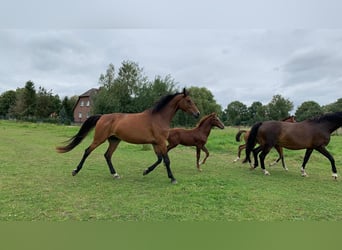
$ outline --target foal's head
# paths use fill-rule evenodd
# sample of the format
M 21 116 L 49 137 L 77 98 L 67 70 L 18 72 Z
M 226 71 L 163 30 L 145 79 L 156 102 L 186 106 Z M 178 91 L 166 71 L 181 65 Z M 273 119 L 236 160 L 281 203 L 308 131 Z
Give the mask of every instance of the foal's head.
M 210 116 L 211 120 L 211 125 L 214 126 L 215 126 L 221 129 L 224 129 L 224 125 L 217 115 L 216 113 L 212 113 Z

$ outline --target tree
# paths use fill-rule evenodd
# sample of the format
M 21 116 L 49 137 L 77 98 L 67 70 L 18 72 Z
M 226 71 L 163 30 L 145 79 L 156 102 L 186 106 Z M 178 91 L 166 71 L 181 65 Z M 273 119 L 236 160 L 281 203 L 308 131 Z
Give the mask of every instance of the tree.
M 36 103 L 35 116 L 38 118 L 46 118 L 53 114 L 57 114 L 60 108 L 61 102 L 58 95 L 53 95 L 51 90 L 47 91 L 44 87 L 39 87 L 39 89 L 36 95 Z
M 246 105 L 239 101 L 234 101 L 229 104 L 228 105 L 225 111 L 224 111 L 227 117 L 227 121 L 228 125 L 246 125 L 248 120 L 248 110 Z
M 73 113 L 73 108 L 75 105 L 79 97 L 75 96 L 70 97 L 72 98 L 64 97 L 62 101 L 61 106 L 59 113 L 59 121 L 64 124 L 69 124 L 74 120 Z
M 0 97 L 0 116 L 2 117 L 6 117 L 8 116 L 10 112 L 10 108 L 15 105 L 16 99 L 16 92 L 12 90 L 11 90 L 4 92 Z
M 139 89 L 143 86 L 147 84 L 147 78 L 143 75 L 143 71 L 137 63 L 129 61 L 124 61 L 119 69 L 117 77 L 115 75 L 114 67 L 111 63 L 107 70 L 105 75 L 101 74 L 99 81 L 101 86 L 99 92 L 94 98 L 94 113 L 101 113 L 124 112 L 129 113 L 133 112 L 137 112 L 137 108 L 133 101 L 137 97 L 139 93 Z
M 339 98 L 336 102 L 329 104 L 321 108 L 326 112 L 334 112 L 341 111 L 342 109 L 342 98 Z
M 33 117 L 35 113 L 36 105 L 36 93 L 34 85 L 35 84 L 31 81 L 26 82 L 26 83 L 24 88 L 18 88 L 16 91 L 16 102 L 12 109 L 11 107 L 10 113 L 14 115 L 17 118 L 21 118 L 19 119 Z
M 266 114 L 266 108 L 261 102 L 257 101 L 258 102 L 253 102 L 251 106 L 249 107 L 248 108 L 248 125 L 251 125 L 259 121 L 261 121 L 265 120 Z
M 189 92 L 192 99 L 195 103 L 197 107 L 200 111 L 201 112 L 201 116 L 204 116 L 209 114 L 213 112 L 216 112 L 220 117 L 221 113 L 221 106 L 217 104 L 211 91 L 204 87 L 195 87 L 193 86 L 187 89 Z M 179 125 L 188 127 L 192 127 L 196 125 L 198 121 L 198 120 L 193 117 L 188 115 L 183 112 L 178 112 L 173 120 L 173 125 Z
M 290 100 L 286 99 L 280 95 L 275 95 L 267 106 L 267 115 L 268 115 L 267 119 L 272 120 L 280 120 L 289 116 L 290 112 L 293 108 L 293 104 Z
M 302 121 L 309 118 L 315 117 L 315 116 L 323 114 L 323 110 L 319 104 L 314 101 L 306 101 L 301 104 L 296 111 L 295 115 L 297 121 Z

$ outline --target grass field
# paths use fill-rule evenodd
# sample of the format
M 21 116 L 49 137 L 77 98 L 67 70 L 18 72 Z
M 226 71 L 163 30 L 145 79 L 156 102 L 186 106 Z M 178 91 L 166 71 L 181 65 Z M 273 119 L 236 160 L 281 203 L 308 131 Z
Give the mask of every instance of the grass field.
M 164 166 L 160 165 L 155 171 L 146 176 L 142 175 L 143 170 L 157 160 L 152 150 L 142 150 L 142 146 L 122 143 L 112 157 L 114 166 L 122 178 L 116 181 L 111 177 L 103 155 L 107 146 L 106 142 L 91 154 L 80 173 L 74 177 L 70 174 L 80 160 L 84 150 L 91 143 L 92 135 L 88 136 L 82 143 L 71 152 L 64 154 L 56 153 L 55 148 L 77 132 L 80 127 L 0 121 L 0 221 L 159 221 L 316 221 L 342 221 L 342 180 L 333 181 L 331 177 L 331 169 L 329 161 L 317 152 L 313 153 L 307 167 L 308 178 L 300 177 L 300 166 L 305 151 L 293 151 L 285 150 L 285 158 L 289 171 L 285 172 L 280 165 L 267 168 L 272 175 L 264 176 L 260 169 L 250 171 L 247 165 L 240 163 L 232 163 L 236 156 L 238 143 L 234 141 L 237 128 L 215 129 L 210 135 L 207 146 L 211 154 L 206 164 L 202 166 L 204 172 L 198 172 L 195 167 L 195 152 L 194 148 L 178 147 L 169 153 L 173 173 L 178 181 L 178 185 L 171 185 L 166 173 Z M 335 156 L 337 170 L 342 174 L 342 136 L 334 135 L 327 149 Z M 277 157 L 274 150 L 266 159 L 267 164 Z

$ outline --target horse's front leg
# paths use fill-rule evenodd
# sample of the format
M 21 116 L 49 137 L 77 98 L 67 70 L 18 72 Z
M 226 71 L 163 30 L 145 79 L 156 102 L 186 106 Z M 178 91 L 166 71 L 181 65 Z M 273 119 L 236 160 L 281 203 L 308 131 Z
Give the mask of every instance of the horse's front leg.
M 305 170 L 305 167 L 313 151 L 313 149 L 307 149 L 305 153 L 304 159 L 302 165 L 301 171 L 301 175 L 304 177 L 307 177 L 308 176 Z
M 198 170 L 198 171 L 202 171 L 202 168 L 201 170 L 200 165 L 201 163 L 199 162 L 200 158 L 201 150 L 200 148 L 196 146 L 196 166 Z
M 205 164 L 206 161 L 209 156 L 209 152 L 207 148 L 204 146 L 201 148 L 205 153 L 207 155 L 205 157 L 200 164 Z
M 170 165 L 170 160 L 167 153 L 166 152 L 163 156 L 164 163 L 167 170 L 168 177 L 171 179 L 171 183 L 174 184 L 178 183 L 177 182 L 177 181 L 174 177 L 171 170 Z
M 157 161 L 149 167 L 143 171 L 143 175 L 146 175 L 153 171 L 162 161 L 163 158 L 161 154 L 157 154 Z

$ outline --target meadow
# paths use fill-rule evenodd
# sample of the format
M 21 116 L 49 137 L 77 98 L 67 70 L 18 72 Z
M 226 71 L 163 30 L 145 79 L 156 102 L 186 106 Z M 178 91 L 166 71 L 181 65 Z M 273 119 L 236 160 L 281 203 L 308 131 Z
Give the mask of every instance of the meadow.
M 289 171 L 283 171 L 281 164 L 266 168 L 271 172 L 271 176 L 264 176 L 259 168 L 251 171 L 247 164 L 233 163 L 237 153 L 237 148 L 240 143 L 235 141 L 235 135 L 239 128 L 227 127 L 223 130 L 213 129 L 206 145 L 211 155 L 199 173 L 195 166 L 195 148 L 179 146 L 170 152 L 171 167 L 178 184 L 172 186 L 167 176 L 165 168 L 162 164 L 147 176 L 142 175 L 143 170 L 157 160 L 152 149 L 146 150 L 140 145 L 134 145 L 122 142 L 113 156 L 114 166 L 122 178 L 114 180 L 110 174 L 103 155 L 107 147 L 107 143 L 103 144 L 90 155 L 80 173 L 73 177 L 71 172 L 79 162 L 85 149 L 92 141 L 92 133 L 74 150 L 65 154 L 56 154 L 55 147 L 61 144 L 76 133 L 80 127 L 9 121 L 0 121 L 0 221 L 125 221 L 154 222 L 205 221 L 209 222 L 234 221 L 342 221 L 342 186 L 341 177 L 336 181 L 331 178 L 331 169 L 329 161 L 317 152 L 313 153 L 307 165 L 308 178 L 301 177 L 300 168 L 305 150 L 294 151 L 284 150 L 285 158 Z M 342 136 L 334 134 L 331 139 L 328 149 L 335 158 L 338 174 L 342 173 Z M 266 159 L 267 165 L 278 156 L 273 149 L 271 153 Z

